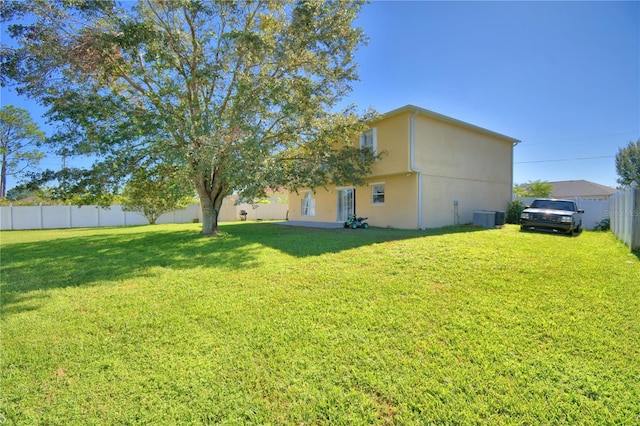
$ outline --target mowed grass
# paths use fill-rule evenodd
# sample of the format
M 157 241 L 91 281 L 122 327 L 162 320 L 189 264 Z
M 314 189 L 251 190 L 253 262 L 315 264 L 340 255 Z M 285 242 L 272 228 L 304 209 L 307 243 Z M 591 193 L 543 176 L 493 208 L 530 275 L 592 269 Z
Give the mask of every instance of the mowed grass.
M 576 237 L 520 232 L 516 225 L 494 230 L 459 227 L 422 232 L 383 229 L 355 230 L 324 230 L 288 227 L 272 223 L 222 224 L 222 237 L 200 238 L 198 224 L 99 229 L 17 231 L 0 233 L 2 285 L 0 423 L 28 425 L 181 424 L 636 424 L 640 423 L 640 260 L 609 233 L 585 232 Z

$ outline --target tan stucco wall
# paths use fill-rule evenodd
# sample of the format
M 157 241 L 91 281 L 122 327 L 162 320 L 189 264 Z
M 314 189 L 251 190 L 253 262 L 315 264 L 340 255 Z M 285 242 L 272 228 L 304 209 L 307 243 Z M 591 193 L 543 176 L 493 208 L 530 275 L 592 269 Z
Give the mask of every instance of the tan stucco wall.
M 382 176 L 410 171 L 409 170 L 409 146 L 408 142 L 409 138 L 409 113 L 403 113 L 383 120 L 373 124 L 372 127 L 376 128 L 377 136 L 377 149 L 382 157 L 372 168 L 372 176 Z
M 417 174 L 409 175 L 405 174 L 368 179 L 366 185 L 356 187 L 356 215 L 368 218 L 367 222 L 372 226 L 414 229 L 418 228 L 417 211 Z M 300 190 L 299 194 L 291 193 L 289 197 L 289 219 L 322 222 L 337 222 L 337 187 L 331 187 L 327 189 L 317 189 L 314 195 L 316 215 L 312 217 L 301 217 L 302 198 L 306 195 L 306 190 Z M 372 204 L 372 183 L 378 184 L 383 183 L 385 187 L 385 204 Z
M 505 197 L 505 193 L 510 193 L 511 185 L 470 180 L 464 180 L 452 178 L 446 178 L 424 175 L 423 180 L 423 227 L 432 228 L 458 224 L 465 224 L 473 222 L 473 211 L 478 210 L 499 210 L 506 211 L 510 199 Z M 457 213 L 454 204 L 456 199 L 458 202 Z
M 334 188 L 328 191 L 323 188 L 318 188 L 314 194 L 312 191 L 312 198 L 315 199 L 315 204 L 316 216 L 302 216 L 301 212 L 302 206 L 302 200 L 309 190 L 305 189 L 299 190 L 298 194 L 292 191 L 289 195 L 289 220 L 300 220 L 318 222 L 336 222 L 336 206 L 337 208 L 336 192 Z
M 423 173 L 423 226 L 427 228 L 473 222 L 473 211 L 482 209 L 495 210 L 506 210 L 512 194 L 512 142 L 504 140 L 419 115 L 415 121 L 415 145 L 416 149 L 415 164 Z M 455 213 L 454 200 L 458 200 L 457 219 Z
M 356 206 L 358 215 L 368 217 L 367 221 L 371 226 L 400 228 L 409 229 L 416 229 L 418 226 L 417 213 L 417 174 L 406 175 L 406 173 L 400 175 L 386 176 L 382 178 L 367 179 L 368 184 L 378 184 L 383 183 L 385 187 L 385 200 L 384 204 L 372 204 L 372 189 L 370 185 L 357 189 L 356 194 L 357 198 L 357 202 Z
M 512 143 L 494 138 L 446 123 L 422 116 L 418 116 L 415 121 L 415 146 L 416 150 L 415 163 L 427 175 L 442 177 L 452 177 L 490 182 L 510 183 L 512 176 Z

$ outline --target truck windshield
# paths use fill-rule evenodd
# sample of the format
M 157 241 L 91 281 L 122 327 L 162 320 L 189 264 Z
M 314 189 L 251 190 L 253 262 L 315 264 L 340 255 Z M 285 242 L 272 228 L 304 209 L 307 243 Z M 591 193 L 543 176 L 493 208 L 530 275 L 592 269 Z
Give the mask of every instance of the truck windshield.
M 576 205 L 573 202 L 569 201 L 540 200 L 535 200 L 531 206 L 532 208 L 547 209 L 559 210 L 570 211 L 576 211 L 574 206 Z

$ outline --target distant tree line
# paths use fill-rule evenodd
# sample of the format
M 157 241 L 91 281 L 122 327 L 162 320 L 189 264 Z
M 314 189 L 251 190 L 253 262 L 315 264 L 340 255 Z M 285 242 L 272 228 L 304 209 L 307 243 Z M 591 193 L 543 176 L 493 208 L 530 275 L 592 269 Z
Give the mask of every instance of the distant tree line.
M 635 142 L 629 142 L 627 146 L 620 148 L 616 156 L 616 171 L 619 176 L 618 183 L 624 186 L 630 185 L 634 181 L 638 184 L 640 184 L 640 138 Z
M 537 180 L 533 181 L 529 181 L 526 183 L 520 184 L 516 184 L 513 189 L 513 195 L 520 197 L 525 197 L 548 198 L 552 196 L 553 190 L 553 185 L 546 181 Z

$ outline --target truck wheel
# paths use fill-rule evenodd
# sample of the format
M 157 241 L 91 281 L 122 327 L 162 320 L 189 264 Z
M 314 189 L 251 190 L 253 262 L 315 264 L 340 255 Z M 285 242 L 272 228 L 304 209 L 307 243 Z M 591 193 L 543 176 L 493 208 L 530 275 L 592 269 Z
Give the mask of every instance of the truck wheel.
M 351 226 L 352 229 L 357 229 L 357 225 L 356 223 L 352 223 Z
M 362 227 L 365 229 L 368 229 L 369 227 L 368 223 L 363 223 Z

